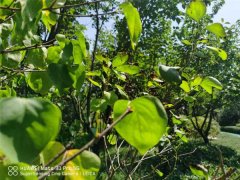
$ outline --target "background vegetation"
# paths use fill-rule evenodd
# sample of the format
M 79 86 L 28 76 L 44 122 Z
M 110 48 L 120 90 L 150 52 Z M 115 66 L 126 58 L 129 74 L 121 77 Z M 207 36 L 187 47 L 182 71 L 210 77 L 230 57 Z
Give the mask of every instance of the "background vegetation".
M 0 7 L 0 98 L 0 176 L 7 180 L 14 174 L 9 174 L 9 168 L 17 167 L 16 178 L 31 179 L 192 179 L 202 178 L 207 179 L 238 179 L 240 170 L 239 135 L 233 135 L 219 130 L 239 134 L 240 114 L 239 110 L 240 60 L 239 32 L 240 20 L 231 26 L 224 22 L 213 22 L 213 18 L 224 4 L 224 0 L 213 0 L 135 1 L 97 0 L 93 1 L 77 0 L 0 0 Z M 94 39 L 88 39 L 83 33 L 88 28 L 82 24 L 83 18 L 91 18 Z M 108 24 L 113 24 L 113 29 L 108 28 Z M 35 169 L 34 165 L 42 168 Z

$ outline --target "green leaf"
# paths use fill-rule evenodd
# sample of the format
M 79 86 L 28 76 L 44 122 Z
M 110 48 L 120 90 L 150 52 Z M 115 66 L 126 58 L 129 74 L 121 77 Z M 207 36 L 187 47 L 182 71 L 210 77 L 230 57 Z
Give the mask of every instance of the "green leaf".
M 182 84 L 180 86 L 184 91 L 188 93 L 188 92 L 192 91 L 191 90 L 187 81 L 182 81 Z
M 44 25 L 45 25 L 49 32 L 51 31 L 51 27 L 55 25 L 59 17 L 58 13 L 60 13 L 60 8 L 57 9 L 57 7 L 61 7 L 65 5 L 66 0 L 42 0 L 43 6 L 43 8 L 49 8 L 51 6 L 56 9 L 48 10 L 46 10 L 42 11 L 42 21 Z
M 114 145 L 117 143 L 117 136 L 114 134 L 112 133 L 107 136 L 107 141 L 108 139 L 109 144 Z
M 206 47 L 218 53 L 218 56 L 223 60 L 227 60 L 227 56 L 228 56 L 226 52 L 223 50 L 215 47 L 207 46 Z
M 95 154 L 89 151 L 85 151 L 83 152 L 75 158 L 66 164 L 66 170 L 64 171 L 66 174 L 70 174 L 67 176 L 65 176 L 65 180 L 75 180 L 79 179 L 94 180 L 96 179 L 98 172 L 99 171 L 101 162 L 99 157 Z M 74 149 L 66 152 L 66 158 L 72 157 L 75 154 L 80 150 Z
M 12 164 L 4 165 L 0 164 L 0 171 L 1 179 L 4 180 L 38 180 L 37 175 L 38 174 L 34 171 L 34 167 L 24 163 L 18 163 L 16 164 Z
M 204 78 L 200 85 L 203 89 L 204 89 L 210 94 L 212 94 L 212 89 L 215 88 L 221 90 L 222 90 L 222 85 L 216 78 L 212 77 L 208 77 Z
M 111 92 L 104 91 L 104 98 L 108 104 L 108 105 L 112 106 L 118 99 L 118 96 L 114 93 L 116 92 L 111 91 Z
M 59 62 L 59 63 L 64 64 L 72 65 L 74 61 L 73 52 L 73 46 L 71 42 L 66 42 L 61 54 L 60 58 L 61 56 L 61 58 Z
M 179 130 L 175 130 L 176 134 L 183 142 L 187 143 L 188 142 L 188 138 L 186 136 L 184 131 Z
M 182 42 L 183 44 L 191 46 L 192 44 L 190 41 L 186 40 L 182 40 Z
M 79 90 L 81 89 L 85 79 L 86 75 L 85 71 L 85 67 L 82 63 L 82 65 L 77 65 L 77 67 L 75 67 L 69 68 L 70 72 L 70 76 L 71 76 L 74 82 L 73 85 L 73 87 L 77 89 L 77 91 L 81 91 Z
M 123 65 L 119 66 L 115 69 L 118 71 L 126 73 L 132 75 L 139 73 L 140 69 L 138 66 L 130 65 Z
M 77 64 L 81 64 L 83 60 L 85 60 L 87 56 L 86 44 L 85 39 L 85 38 L 82 32 L 77 32 L 76 34 L 78 39 L 76 40 L 72 40 L 73 48 L 74 63 Z
M 61 93 L 64 89 L 69 88 L 73 85 L 74 81 L 70 75 L 69 69 L 68 69 L 67 65 L 61 64 L 55 64 L 53 63 L 49 65 L 47 70 L 48 72 L 48 74 L 54 85 L 58 88 Z
M 2 60 L 0 61 L 1 63 L 0 65 L 3 66 L 11 68 L 16 68 L 20 63 L 23 59 L 25 54 L 25 51 L 19 51 L 17 52 L 13 52 L 5 54 L 2 55 Z M 1 58 L 1 54 L 0 56 Z
M 46 65 L 45 60 L 47 57 L 47 50 L 44 46 L 43 48 L 34 49 L 29 51 L 27 54 L 26 60 L 25 60 L 27 64 L 32 65 L 37 68 L 41 68 L 43 69 Z
M 193 102 L 197 99 L 191 96 L 185 96 L 184 99 L 185 101 L 189 102 Z
M 162 174 L 164 173 L 159 170 L 157 168 L 155 171 L 159 177 L 163 177 L 164 174 Z
M 202 77 L 198 76 L 192 81 L 194 82 L 191 82 L 191 85 L 192 87 L 200 85 L 202 81 Z
M 104 112 L 105 111 L 107 107 L 107 103 L 105 99 L 92 99 L 91 103 L 91 107 L 90 105 L 92 111 L 96 111 L 95 112 L 99 110 L 99 111 Z
M 120 94 L 125 98 L 128 99 L 129 98 L 126 92 L 125 92 L 123 87 L 116 84 L 115 85 L 115 86 Z
M 65 39 L 66 39 L 65 35 L 61 34 L 57 34 L 56 37 L 55 37 L 59 45 L 62 49 L 65 47 Z
M 57 154 L 58 154 L 66 148 L 60 143 L 55 141 L 52 141 L 48 143 L 48 144 L 40 154 L 40 163 L 44 166 L 50 162 L 56 155 Z M 52 168 L 55 164 L 56 165 L 62 161 L 63 157 L 63 155 L 59 156 L 51 165 Z
M 220 23 L 214 23 L 210 25 L 208 25 L 206 29 L 211 32 L 215 34 L 216 36 L 221 38 L 225 38 L 226 36 L 225 30 L 222 24 Z
M 0 19 L 5 20 L 6 17 L 9 17 L 7 16 L 11 14 L 11 11 L 3 9 L 0 9 Z M 13 0 L 1 0 L 0 3 L 1 1 L 1 6 L 9 7 L 11 5 L 12 1 Z
M 162 78 L 166 81 L 171 83 L 175 82 L 180 83 L 181 81 L 181 76 L 180 76 L 178 71 L 176 70 L 180 68 L 178 67 L 171 67 L 163 65 L 160 65 L 159 68 L 160 74 Z
M 127 54 L 119 53 L 118 54 L 118 55 L 114 57 L 112 64 L 113 67 L 117 67 L 123 65 L 128 59 L 128 55 Z
M 136 148 L 142 154 L 146 153 L 147 151 L 158 143 L 166 130 L 167 124 L 167 115 L 163 106 L 159 100 L 155 97 L 149 96 L 141 97 L 137 98 L 132 101 L 124 100 L 120 100 L 115 103 L 113 111 L 114 115 L 114 121 L 121 115 L 125 112 L 128 107 L 130 108 L 132 112 L 123 118 L 115 127 L 116 131 L 130 144 Z
M 0 150 L 13 162 L 32 162 L 40 152 L 44 149 L 48 142 L 55 139 L 58 133 L 60 128 L 61 116 L 61 112 L 57 106 L 46 100 L 40 99 L 11 98 L 4 98 L 0 100 Z
M 137 9 L 129 2 L 125 2 L 121 4 L 120 7 L 122 10 L 127 21 L 129 33 L 130 35 L 131 45 L 133 50 L 134 50 L 137 44 L 137 43 L 142 31 L 142 25 L 139 13 Z
M 1 88 L 0 91 L 0 98 L 7 97 L 11 97 L 14 96 L 12 97 L 16 96 L 16 94 L 15 90 L 7 86 L 5 88 Z
M 193 19 L 198 22 L 203 18 L 206 13 L 206 7 L 205 3 L 201 0 L 192 0 L 188 6 L 186 10 L 187 15 L 191 17 Z
M 190 168 L 191 172 L 195 175 L 199 177 L 206 177 L 204 178 L 208 180 L 208 170 L 202 166 L 200 165 L 194 165 L 196 166 L 191 165 Z
M 100 88 L 102 87 L 100 83 L 97 82 L 90 78 L 87 79 L 94 85 Z
M 61 57 L 61 54 L 62 50 L 60 46 L 51 46 L 53 47 L 49 47 L 48 50 L 47 58 L 46 60 L 48 64 L 54 63 L 58 63 Z
M 24 24 L 26 24 L 30 22 L 34 21 L 35 18 L 39 15 L 40 11 L 42 8 L 43 7 L 42 0 L 19 0 L 19 1 L 21 5 L 21 13 L 22 19 Z
M 28 73 L 24 73 L 26 74 L 26 81 L 30 88 L 36 92 L 37 93 L 39 93 L 43 95 L 47 94 L 49 90 L 52 86 L 52 82 L 47 72 L 32 72 Z

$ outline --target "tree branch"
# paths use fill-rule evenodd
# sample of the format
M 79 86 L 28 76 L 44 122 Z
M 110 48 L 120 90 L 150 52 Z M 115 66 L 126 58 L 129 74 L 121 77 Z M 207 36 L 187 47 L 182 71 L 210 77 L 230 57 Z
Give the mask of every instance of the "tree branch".
M 130 108 L 126 108 L 128 109 L 120 116 L 109 126 L 101 133 L 91 140 L 85 145 L 76 153 L 72 156 L 64 160 L 59 164 L 54 167 L 49 171 L 45 173 L 40 176 L 39 175 L 39 180 L 43 180 L 44 178 L 48 176 L 55 171 L 63 166 L 67 163 L 72 160 L 79 155 L 84 151 L 91 147 L 96 143 L 104 136 L 118 123 L 127 115 L 132 112 Z

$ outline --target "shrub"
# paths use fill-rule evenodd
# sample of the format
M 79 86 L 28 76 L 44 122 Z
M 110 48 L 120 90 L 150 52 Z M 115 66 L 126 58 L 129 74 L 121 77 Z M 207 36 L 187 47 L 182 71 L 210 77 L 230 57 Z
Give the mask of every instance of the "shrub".
M 236 134 L 240 134 L 240 127 L 234 126 L 224 126 L 220 128 L 222 129 L 220 130 L 227 132 L 233 133 Z
M 231 126 L 235 125 L 239 122 L 240 118 L 240 113 L 239 108 L 240 110 L 240 105 L 233 105 L 230 107 L 224 108 L 220 114 L 219 117 L 219 124 L 222 126 Z

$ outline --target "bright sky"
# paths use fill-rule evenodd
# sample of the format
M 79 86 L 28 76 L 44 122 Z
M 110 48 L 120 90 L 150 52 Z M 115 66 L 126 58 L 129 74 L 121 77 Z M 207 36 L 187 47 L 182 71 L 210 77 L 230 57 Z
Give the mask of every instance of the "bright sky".
M 240 0 L 225 0 L 225 4 L 223 6 L 219 11 L 218 13 L 214 18 L 214 22 L 221 22 L 222 17 L 224 20 L 224 22 L 230 22 L 230 24 L 234 24 L 239 18 L 240 20 Z M 95 31 L 91 26 L 92 23 L 91 18 L 79 18 L 80 23 L 86 25 L 88 28 L 89 29 L 85 31 L 85 35 L 90 39 L 93 40 L 95 36 Z M 113 23 L 114 22 L 109 22 L 111 23 L 107 23 L 107 26 L 109 26 L 108 30 L 109 28 L 110 30 Z
M 219 11 L 217 15 L 214 17 L 214 21 L 219 22 L 221 21 L 221 18 L 223 18 L 225 22 L 231 22 L 229 23 L 234 24 L 239 18 L 240 20 L 240 0 L 225 0 L 225 4 L 223 6 Z

